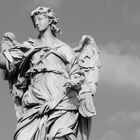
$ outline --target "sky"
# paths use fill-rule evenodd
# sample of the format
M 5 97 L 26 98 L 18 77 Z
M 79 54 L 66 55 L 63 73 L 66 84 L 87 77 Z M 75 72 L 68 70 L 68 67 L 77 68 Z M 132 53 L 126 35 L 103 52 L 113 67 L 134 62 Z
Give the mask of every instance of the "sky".
M 4 32 L 12 32 L 16 35 L 16 39 L 21 43 L 29 38 L 34 38 L 37 36 L 37 32 L 33 27 L 30 17 L 30 12 L 38 6 L 51 6 L 60 20 L 58 25 L 62 31 L 63 35 L 57 37 L 69 44 L 73 47 L 77 46 L 83 34 L 90 34 L 94 39 L 100 51 L 100 59 L 102 66 L 100 70 L 99 83 L 97 91 L 94 100 L 97 111 L 97 115 L 93 119 L 92 128 L 90 138 L 90 140 L 140 140 L 140 107 L 139 109 L 140 101 L 140 38 L 140 0 L 66 0 L 21 0 L 23 1 L 15 0 L 0 0 L 0 38 Z M 12 97 L 9 94 L 8 85 L 7 81 L 4 81 L 1 75 L 0 80 L 0 126 L 0 135 L 1 139 L 11 140 L 13 136 L 16 126 L 16 119 Z

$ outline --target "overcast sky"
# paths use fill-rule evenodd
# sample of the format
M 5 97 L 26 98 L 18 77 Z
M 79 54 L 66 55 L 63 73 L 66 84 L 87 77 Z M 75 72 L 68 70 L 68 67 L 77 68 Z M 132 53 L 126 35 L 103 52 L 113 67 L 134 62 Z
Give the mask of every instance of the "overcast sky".
M 29 38 L 35 38 L 37 34 L 33 27 L 30 17 L 30 12 L 39 5 L 44 6 L 50 6 L 53 8 L 60 20 L 58 25 L 61 29 L 63 35 L 58 37 L 69 44 L 73 47 L 77 45 L 82 35 L 87 34 L 93 36 L 100 50 L 100 59 L 102 64 L 102 68 L 100 71 L 100 81 L 95 98 L 95 103 L 97 111 L 97 116 L 93 120 L 92 130 L 90 140 L 140 140 L 140 66 L 140 0 L 47 0 L 0 0 L 0 38 L 2 34 L 8 31 L 12 32 L 16 35 L 16 39 L 21 42 L 25 41 Z M 16 126 L 16 119 L 12 97 L 8 93 L 8 83 L 0 78 L 0 118 L 0 136 L 2 140 L 11 140 L 13 136 Z

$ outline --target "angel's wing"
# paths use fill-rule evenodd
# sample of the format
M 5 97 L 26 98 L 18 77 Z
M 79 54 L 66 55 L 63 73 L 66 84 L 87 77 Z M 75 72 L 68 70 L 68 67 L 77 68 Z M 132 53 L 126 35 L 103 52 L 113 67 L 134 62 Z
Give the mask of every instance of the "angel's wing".
M 80 68 L 85 74 L 86 81 L 91 90 L 93 94 L 96 92 L 96 87 L 98 83 L 99 79 L 99 69 L 101 66 L 99 59 L 99 51 L 97 46 L 94 40 L 91 36 L 87 35 L 84 35 L 81 40 L 78 47 L 74 48 L 74 50 L 78 56 L 78 64 Z
M 79 92 L 79 97 L 80 95 L 81 101 L 79 107 L 79 112 L 85 117 L 89 117 L 96 114 L 96 112 L 93 101 L 93 95 L 95 94 L 99 78 L 99 68 L 101 67 L 99 59 L 99 51 L 94 40 L 91 36 L 85 35 L 84 35 L 81 40 L 78 47 L 74 48 L 74 50 L 76 54 L 79 68 L 84 72 L 85 76 L 85 82 L 82 87 L 81 92 Z

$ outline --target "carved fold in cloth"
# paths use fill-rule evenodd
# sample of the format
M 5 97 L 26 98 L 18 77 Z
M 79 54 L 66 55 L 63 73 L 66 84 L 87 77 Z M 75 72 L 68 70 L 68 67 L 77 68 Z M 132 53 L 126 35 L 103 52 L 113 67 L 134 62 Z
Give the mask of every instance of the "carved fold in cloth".
M 89 136 L 91 124 L 91 116 L 95 115 L 96 113 L 93 100 L 93 96 L 96 91 L 96 87 L 98 82 L 98 70 L 100 66 L 98 59 L 98 53 L 95 44 L 92 39 L 88 36 L 84 36 L 81 41 L 78 48 L 74 48 L 74 52 L 68 45 L 64 44 L 55 48 L 43 47 L 38 47 L 33 40 L 28 41 L 24 43 L 19 47 L 14 46 L 14 47 L 7 50 L 3 53 L 7 61 L 7 70 L 8 74 L 7 78 L 11 86 L 11 90 L 15 103 L 16 112 L 18 121 L 16 131 L 14 136 L 14 140 L 52 140 L 56 138 L 63 138 L 73 140 L 87 140 Z M 14 75 L 14 81 L 12 78 Z

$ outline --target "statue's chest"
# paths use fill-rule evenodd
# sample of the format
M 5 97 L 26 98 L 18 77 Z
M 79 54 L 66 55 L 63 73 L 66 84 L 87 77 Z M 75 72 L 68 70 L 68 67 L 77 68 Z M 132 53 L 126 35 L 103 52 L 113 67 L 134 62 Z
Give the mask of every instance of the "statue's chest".
M 47 52 L 42 50 L 38 52 L 33 55 L 31 60 L 31 64 L 33 65 L 44 64 L 47 68 L 49 66 L 58 67 L 61 68 L 59 67 L 63 68 L 62 67 L 64 68 L 64 64 L 63 60 L 60 55 L 59 55 L 56 53 L 52 51 L 47 51 Z

